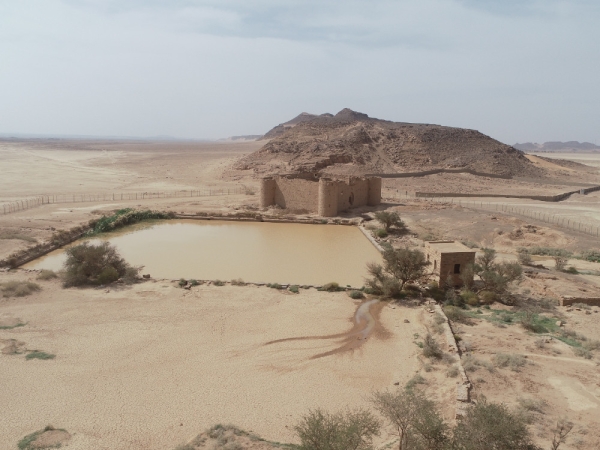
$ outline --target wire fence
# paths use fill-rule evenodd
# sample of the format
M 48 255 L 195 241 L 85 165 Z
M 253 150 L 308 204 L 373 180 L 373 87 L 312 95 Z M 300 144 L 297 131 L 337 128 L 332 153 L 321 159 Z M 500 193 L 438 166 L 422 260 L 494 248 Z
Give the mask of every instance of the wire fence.
M 419 197 L 418 199 L 425 202 L 448 204 L 461 206 L 467 208 L 476 209 L 507 214 L 515 216 L 520 216 L 536 220 L 570 230 L 579 232 L 596 237 L 600 237 L 600 225 L 596 225 L 576 220 L 570 217 L 550 213 L 520 206 L 497 202 L 491 202 L 472 200 L 466 200 L 463 198 L 449 198 L 431 197 L 425 198 Z M 418 198 L 407 192 L 403 195 L 398 193 L 390 192 L 389 194 L 391 198 L 395 199 Z
M 0 205 L 0 210 L 2 214 L 7 214 L 26 210 L 35 207 L 48 204 L 92 202 L 113 201 L 142 200 L 171 198 L 180 198 L 231 195 L 247 194 L 251 191 L 243 187 L 236 187 L 232 188 L 211 189 L 195 190 L 188 190 L 165 192 L 135 192 L 115 193 L 93 194 L 64 194 L 42 195 L 20 199 Z

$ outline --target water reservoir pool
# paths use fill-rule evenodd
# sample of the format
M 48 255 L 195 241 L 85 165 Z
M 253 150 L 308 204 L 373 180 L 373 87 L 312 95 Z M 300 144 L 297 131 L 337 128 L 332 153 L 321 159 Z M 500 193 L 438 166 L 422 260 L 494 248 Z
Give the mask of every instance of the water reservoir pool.
M 341 285 L 362 286 L 367 275 L 366 266 L 367 262 L 380 262 L 382 257 L 357 227 L 348 226 L 188 220 L 174 220 L 139 224 L 117 232 L 109 233 L 93 240 L 107 240 L 116 246 L 121 255 L 133 266 L 144 266 L 142 273 L 149 273 L 155 278 L 217 279 L 226 280 L 241 278 L 245 281 L 319 285 L 334 281 Z M 65 260 L 64 250 L 60 249 L 25 265 L 26 268 L 60 270 Z

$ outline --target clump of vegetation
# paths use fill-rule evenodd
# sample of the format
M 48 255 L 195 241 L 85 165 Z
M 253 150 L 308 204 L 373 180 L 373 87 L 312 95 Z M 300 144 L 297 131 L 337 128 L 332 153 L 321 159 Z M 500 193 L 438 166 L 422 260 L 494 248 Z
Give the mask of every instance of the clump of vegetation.
M 383 226 L 385 231 L 389 233 L 392 228 L 400 229 L 404 229 L 406 224 L 401 220 L 399 215 L 396 212 L 380 211 L 375 213 L 375 217 Z
M 372 278 L 368 279 L 366 283 L 368 288 L 372 289 L 374 293 L 392 298 L 399 297 L 406 283 L 414 282 L 424 277 L 427 264 L 424 253 L 419 250 L 412 250 L 407 247 L 398 249 L 388 247 L 383 254 L 384 265 L 373 263 L 366 264 L 368 271 Z
M 102 218 L 89 222 L 92 227 L 90 234 L 95 234 L 112 231 L 132 224 L 148 220 L 165 219 L 171 219 L 175 218 L 175 212 L 166 212 L 146 210 L 136 210 L 129 208 L 118 210 L 115 213 L 109 216 L 103 216 Z
M 583 259 L 587 261 L 594 262 L 600 262 L 600 251 L 596 250 L 590 250 L 582 252 L 581 257 Z
M 218 279 L 213 281 L 213 285 L 218 286 L 224 286 L 225 284 L 225 282 Z
M 561 252 L 554 255 L 553 254 L 553 258 L 555 263 L 555 269 L 560 271 L 564 271 L 568 262 L 568 256 L 569 256 L 567 252 Z
M 192 279 L 190 280 L 189 281 L 189 285 L 193 287 L 194 286 L 198 286 L 200 284 L 197 280 L 193 279 Z
M 524 248 L 519 248 L 517 251 L 518 262 L 523 265 L 531 265 L 533 260 L 532 259 L 531 255 L 528 249 Z
M 405 389 L 409 390 L 413 389 L 418 385 L 422 385 L 427 383 L 426 379 L 422 376 L 419 374 L 417 374 L 411 378 L 405 385 Z
M 526 364 L 526 360 L 524 356 L 519 354 L 513 354 L 497 353 L 494 358 L 494 364 L 498 367 L 504 368 L 508 367 L 513 371 L 518 372 Z
M 501 296 L 506 293 L 510 284 L 514 282 L 519 282 L 522 278 L 522 268 L 520 264 L 507 262 L 499 263 L 496 262 L 496 250 L 489 248 L 482 248 L 483 255 L 477 257 L 475 265 L 473 269 L 482 282 L 482 286 L 478 291 L 489 291 Z
M 231 280 L 231 285 L 240 286 L 244 286 L 247 284 L 242 280 L 244 279 L 239 278 L 237 279 L 235 279 Z
M 337 282 L 329 282 L 331 283 L 327 283 L 321 287 L 321 291 L 335 292 L 340 291 L 345 289 L 343 288 L 341 288 Z
M 544 317 L 534 313 L 531 311 L 524 311 L 521 317 L 520 322 L 521 326 L 527 330 L 536 333 L 546 333 L 549 331 L 545 324 L 549 320 Z
M 457 307 L 453 306 L 444 306 L 443 309 L 444 312 L 450 321 L 455 322 L 467 324 L 471 322 L 469 315 L 463 310 Z
M 348 293 L 349 297 L 356 300 L 363 299 L 364 297 L 364 295 L 362 291 L 358 290 L 349 290 Z
M 454 378 L 458 376 L 460 373 L 458 366 L 454 365 L 450 365 L 452 366 L 449 366 L 446 372 L 446 376 L 450 378 Z
M 394 392 L 386 391 L 373 393 L 372 402 L 375 408 L 391 425 L 399 439 L 398 448 L 402 450 L 407 449 L 444 449 L 451 441 L 450 430 L 439 410 L 438 406 L 420 391 L 415 389 L 406 389 Z
M 91 285 L 102 285 L 111 283 L 121 278 L 127 282 L 133 282 L 137 280 L 139 269 L 130 266 L 119 254 L 114 246 L 106 242 L 96 245 L 86 242 L 69 248 L 65 252 L 67 256 L 64 267 L 65 267 L 64 287 Z
M 42 289 L 37 283 L 26 281 L 9 281 L 4 283 L 0 283 L 0 290 L 4 297 L 20 297 L 27 296 Z
M 468 290 L 463 290 L 460 294 L 461 297 L 464 303 L 470 306 L 477 306 L 479 303 L 479 299 L 476 293 L 473 292 Z
M 488 361 L 478 359 L 471 355 L 465 355 L 462 359 L 462 364 L 465 371 L 470 372 L 474 372 L 478 370 L 478 369 L 482 367 L 486 368 L 490 372 L 494 372 L 494 366 Z
M 295 294 L 298 294 L 299 292 L 299 286 L 297 285 L 293 285 L 289 287 L 289 291 Z
M 572 256 L 572 252 L 562 249 L 558 248 L 548 247 L 535 246 L 529 248 L 529 253 L 533 255 L 546 256 L 564 256 L 568 257 Z
M 372 449 L 373 437 L 379 434 L 381 424 L 370 411 L 363 409 L 349 410 L 344 412 L 330 413 L 320 409 L 316 409 L 303 416 L 300 421 L 295 427 L 296 432 L 301 442 L 300 448 L 304 450 L 345 450 L 349 449 L 360 450 Z
M 474 406 L 467 410 L 466 416 L 459 422 L 454 430 L 454 448 L 465 450 L 488 448 L 492 449 L 531 450 L 540 450 L 533 443 L 526 424 L 521 415 L 516 412 L 511 412 L 506 405 L 488 402 L 484 397 Z
M 184 288 L 183 287 L 187 286 L 188 282 L 186 279 L 182 278 L 178 281 L 179 288 L 180 287 Z
M 268 283 L 266 286 L 270 288 L 279 290 L 283 289 L 283 286 L 278 283 Z
M 54 271 L 50 270 L 43 269 L 38 275 L 35 279 L 40 280 L 46 281 L 52 279 L 58 278 L 58 276 Z
M 34 359 L 47 360 L 53 359 L 57 356 L 56 355 L 37 350 L 35 350 L 28 353 L 25 358 L 28 360 Z
M 566 273 L 575 274 L 579 274 L 579 272 L 575 266 L 571 266 L 564 270 Z
M 441 301 L 445 298 L 445 294 L 443 290 L 439 288 L 439 284 L 435 281 L 431 281 L 433 282 L 428 283 L 427 288 L 429 294 L 433 299 L 437 301 Z
M 375 237 L 380 238 L 382 239 L 387 237 L 388 236 L 388 232 L 384 229 L 375 229 L 373 233 Z
M 443 353 L 439 344 L 432 335 L 428 333 L 424 338 L 422 352 L 423 356 L 428 358 L 441 359 L 443 355 Z

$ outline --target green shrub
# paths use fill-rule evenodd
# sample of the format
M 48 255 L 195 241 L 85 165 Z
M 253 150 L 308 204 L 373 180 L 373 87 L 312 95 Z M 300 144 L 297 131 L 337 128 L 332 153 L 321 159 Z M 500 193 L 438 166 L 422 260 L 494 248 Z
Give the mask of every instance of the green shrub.
M 299 292 L 299 286 L 297 285 L 293 285 L 289 287 L 289 291 L 295 294 L 298 294 Z
M 53 426 L 49 425 L 43 429 L 30 434 L 21 439 L 18 443 L 17 446 L 19 450 L 41 450 L 53 448 L 59 448 L 60 444 L 56 445 L 52 447 L 44 447 L 42 448 L 37 445 L 32 444 L 37 440 L 37 438 L 45 432 L 54 430 L 66 432 L 66 430 L 62 429 L 55 429 Z
M 196 286 L 200 284 L 197 280 L 193 279 L 189 280 L 190 287 L 191 286 Z
M 572 252 L 563 249 L 548 247 L 535 246 L 530 248 L 529 249 L 529 253 L 533 255 L 548 256 L 563 256 L 567 257 L 572 256 Z
M 231 285 L 240 286 L 244 286 L 247 284 L 242 280 L 244 279 L 239 278 L 237 279 L 235 279 L 231 280 Z
M 454 322 L 465 323 L 470 323 L 469 317 L 463 310 L 457 307 L 453 306 L 444 306 L 443 309 L 444 312 L 450 321 Z
M 489 305 L 494 303 L 497 299 L 497 294 L 491 291 L 481 291 L 479 294 L 480 301 L 485 305 Z
M 590 359 L 592 358 L 592 354 L 588 349 L 581 347 L 575 347 L 574 346 L 573 351 L 576 356 L 582 357 L 586 359 Z
M 54 271 L 45 269 L 40 272 L 36 278 L 36 279 L 46 281 L 48 280 L 57 278 L 58 276 Z
M 581 256 L 584 260 L 592 262 L 600 262 L 600 251 L 594 250 L 590 250 L 582 252 Z
M 279 290 L 283 289 L 283 285 L 282 287 L 279 283 L 271 283 L 267 284 L 267 287 Z
M 444 300 L 445 294 L 443 290 L 439 288 L 439 286 L 437 282 L 434 281 L 429 283 L 427 287 L 429 295 L 435 300 L 439 302 L 440 301 Z
M 125 226 L 147 220 L 160 219 L 171 219 L 175 217 L 175 212 L 165 212 L 146 210 L 135 210 L 128 208 L 116 211 L 113 215 L 103 217 L 91 223 L 93 228 L 90 234 L 95 234 L 112 231 Z
M 311 411 L 302 417 L 299 423 L 294 427 L 301 443 L 300 450 L 345 450 L 349 449 L 360 450 L 372 449 L 372 441 L 374 436 L 379 434 L 380 423 L 369 411 L 361 409 L 331 414 L 320 409 Z
M 0 289 L 4 297 L 20 297 L 27 296 L 42 289 L 38 284 L 28 281 L 8 281 L 10 282 L 0 283 Z
M 461 291 L 460 295 L 465 303 L 470 306 L 477 306 L 479 303 L 478 295 L 471 291 Z
M 525 311 L 520 319 L 520 323 L 522 327 L 529 331 L 536 333 L 546 333 L 549 331 L 544 325 L 542 321 L 540 316 L 530 311 Z
M 97 277 L 97 283 L 101 285 L 109 284 L 119 279 L 119 274 L 115 268 L 111 266 L 106 266 Z
M 446 374 L 446 376 L 452 378 L 453 378 L 457 377 L 460 373 L 459 369 L 456 365 L 452 365 L 447 369 Z
M 385 238 L 388 236 L 388 232 L 384 229 L 376 229 L 374 232 L 375 237 L 381 238 Z
M 348 293 L 349 297 L 356 300 L 365 298 L 364 297 L 364 293 L 358 290 L 349 290 Z
M 36 359 L 47 360 L 54 359 L 56 355 L 47 353 L 42 351 L 41 351 L 36 350 L 32 351 L 26 355 L 26 360 Z
M 387 235 L 391 228 L 395 227 L 401 229 L 406 227 L 404 223 L 396 212 L 381 211 L 375 213 L 375 218 L 382 224 Z
M 181 278 L 178 283 L 179 287 L 183 287 L 187 285 L 188 283 L 188 281 L 182 278 Z
M 218 286 L 224 286 L 225 284 L 226 283 L 222 281 L 217 279 L 218 280 L 213 281 L 213 285 Z
M 334 292 L 342 290 L 337 282 L 331 282 L 322 286 L 321 290 L 323 291 Z
M 569 266 L 565 271 L 565 272 L 573 274 L 577 274 L 579 273 L 576 267 L 574 266 Z
M 71 247 L 66 250 L 65 272 L 64 283 L 65 287 L 89 285 L 98 285 L 108 283 L 126 275 L 136 277 L 139 269 L 131 267 L 118 253 L 116 249 L 110 244 L 106 242 L 96 245 L 85 242 L 84 243 Z

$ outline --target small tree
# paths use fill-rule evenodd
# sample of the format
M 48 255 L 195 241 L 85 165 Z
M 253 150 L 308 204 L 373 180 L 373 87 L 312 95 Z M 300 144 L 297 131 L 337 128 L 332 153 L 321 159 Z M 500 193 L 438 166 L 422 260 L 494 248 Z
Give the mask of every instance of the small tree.
M 553 437 L 551 445 L 551 450 L 558 450 L 561 444 L 566 442 L 566 438 L 568 434 L 573 430 L 574 424 L 570 422 L 565 419 L 560 419 L 557 423 L 555 428 L 553 432 Z
M 525 248 L 522 248 L 518 249 L 518 262 L 523 265 L 531 265 L 532 263 L 532 259 L 531 255 L 527 249 Z
M 422 392 L 412 389 L 407 389 L 394 392 L 384 391 L 374 393 L 372 399 L 375 409 L 380 413 L 390 422 L 399 438 L 398 450 L 406 450 L 410 448 L 441 449 L 448 440 L 448 428 L 436 407 L 435 403 L 427 399 Z
M 301 443 L 300 449 L 305 450 L 367 450 L 372 449 L 372 438 L 379 434 L 380 423 L 369 411 L 361 409 L 331 414 L 320 409 L 309 411 L 295 428 Z
M 564 271 L 568 262 L 568 258 L 566 254 L 562 253 L 558 254 L 556 254 L 553 258 L 555 262 L 555 269 L 560 271 Z
M 422 278 L 425 274 L 425 270 L 427 263 L 424 254 L 418 250 L 412 250 L 408 248 L 394 249 L 389 247 L 383 252 L 384 266 L 370 262 L 367 266 L 368 271 L 372 277 L 367 282 L 368 287 L 387 296 L 393 297 L 395 295 L 388 295 L 384 292 L 399 294 L 406 283 L 413 282 Z
M 464 288 L 468 290 L 472 290 L 474 283 L 474 272 L 475 274 L 474 265 L 472 264 L 467 264 L 462 271 L 460 275 L 461 280 L 462 280 Z
M 375 217 L 383 226 L 387 233 L 393 227 L 400 229 L 405 227 L 404 223 L 396 212 L 381 211 L 375 213 Z
M 484 398 L 473 407 L 469 409 L 465 417 L 459 422 L 454 431 L 453 449 L 460 450 L 540 450 L 533 443 L 525 422 L 519 414 L 513 413 L 503 404 L 488 403 Z
M 482 248 L 483 255 L 477 256 L 476 260 L 477 264 L 481 266 L 481 271 L 485 272 L 488 271 L 492 271 L 494 267 L 495 263 L 496 255 L 496 251 L 491 248 Z
M 65 287 L 74 286 L 107 284 L 125 276 L 133 278 L 137 275 L 138 270 L 130 266 L 118 253 L 115 247 L 106 242 L 96 245 L 89 244 L 87 241 L 83 243 L 69 248 L 66 251 L 67 258 L 64 265 L 65 271 L 65 276 L 64 283 Z

